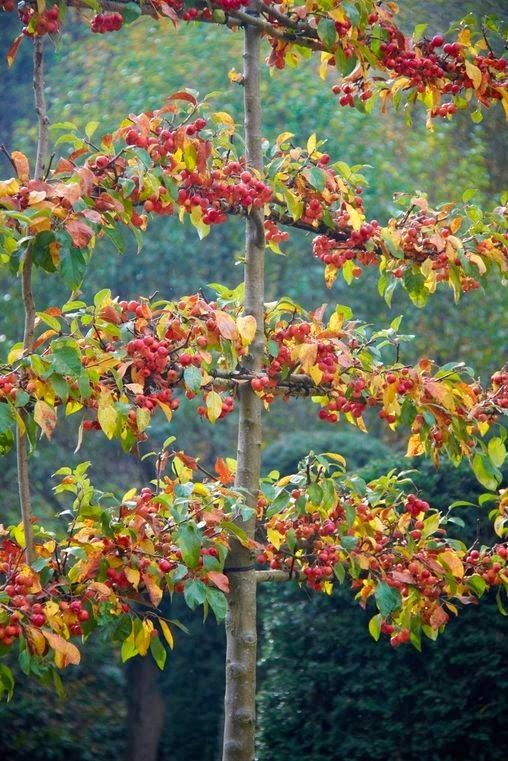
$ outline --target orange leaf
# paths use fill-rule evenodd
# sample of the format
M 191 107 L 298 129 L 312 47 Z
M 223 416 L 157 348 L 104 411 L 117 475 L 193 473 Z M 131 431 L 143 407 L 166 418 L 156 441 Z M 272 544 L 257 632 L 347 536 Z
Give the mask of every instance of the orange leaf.
M 80 652 L 76 646 L 53 632 L 44 630 L 43 634 L 49 645 L 55 652 L 55 663 L 60 668 L 64 668 L 69 665 L 76 665 L 80 663 Z
M 18 151 L 13 151 L 10 157 L 16 168 L 17 176 L 22 182 L 28 181 L 29 177 L 29 163 L 27 157 L 22 153 Z
M 229 581 L 228 577 L 224 574 L 220 572 L 214 571 L 209 571 L 207 575 L 211 582 L 218 588 L 225 593 L 229 593 Z
M 50 439 L 55 428 L 57 420 L 57 415 L 55 409 L 45 402 L 41 400 L 38 400 L 35 405 L 34 410 L 34 420 L 40 427 L 48 439 Z
M 163 591 L 157 583 L 154 577 L 149 574 L 142 574 L 142 578 L 149 595 L 150 601 L 154 607 L 158 607 L 163 595 Z
M 217 325 L 222 336 L 227 339 L 232 340 L 238 337 L 238 332 L 237 325 L 233 317 L 225 312 L 218 310 L 215 314 Z
M 220 480 L 222 484 L 226 485 L 234 483 L 234 475 L 229 468 L 223 458 L 217 457 L 215 464 L 215 470 L 218 475 Z
M 448 614 L 444 610 L 441 606 L 437 606 L 432 613 L 430 617 L 430 623 L 433 629 L 437 629 L 448 622 L 449 618 Z

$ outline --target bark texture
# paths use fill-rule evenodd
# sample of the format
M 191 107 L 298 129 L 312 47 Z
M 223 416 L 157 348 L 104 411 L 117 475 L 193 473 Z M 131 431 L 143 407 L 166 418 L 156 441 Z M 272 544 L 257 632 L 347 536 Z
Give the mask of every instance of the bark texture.
M 235 541 L 228 558 L 227 570 L 230 582 L 229 611 L 226 620 L 227 647 L 226 666 L 225 718 L 223 753 L 223 761 L 254 761 L 255 750 L 256 639 L 256 582 L 252 553 Z M 256 335 L 246 362 L 251 370 L 261 369 L 264 346 L 264 256 L 265 248 L 263 218 L 259 210 L 252 210 L 246 221 L 245 269 L 244 273 L 245 291 L 244 313 L 255 317 L 257 325 Z M 242 386 L 239 396 L 239 420 L 236 486 L 248 489 L 254 506 L 259 485 L 261 442 L 261 402 L 249 386 Z M 263 163 L 261 141 L 261 109 L 259 79 L 260 30 L 248 24 L 244 33 L 244 117 L 247 160 L 250 168 L 263 172 Z M 250 538 L 254 537 L 255 519 L 242 526 Z

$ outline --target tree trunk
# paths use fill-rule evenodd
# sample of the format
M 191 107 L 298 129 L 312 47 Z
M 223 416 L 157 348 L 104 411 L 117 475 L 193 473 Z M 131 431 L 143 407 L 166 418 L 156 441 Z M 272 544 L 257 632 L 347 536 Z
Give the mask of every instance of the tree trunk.
M 227 649 L 226 664 L 225 717 L 223 753 L 223 761 L 253 761 L 255 753 L 256 636 L 256 582 L 252 553 L 237 542 L 233 541 L 226 568 L 230 580 L 229 611 L 226 620 Z M 257 325 L 256 336 L 245 363 L 252 370 L 261 370 L 264 347 L 264 256 L 265 248 L 263 218 L 259 210 L 253 208 L 247 219 L 244 281 L 245 285 L 244 313 L 255 317 Z M 246 488 L 251 493 L 251 505 L 255 506 L 260 474 L 261 434 L 261 402 L 248 384 L 239 390 L 239 419 L 236 486 Z M 261 143 L 261 109 L 259 79 L 260 35 L 258 29 L 248 26 L 244 32 L 244 122 L 248 167 L 263 172 L 263 163 Z M 241 525 L 250 538 L 254 538 L 255 518 Z
M 164 717 L 164 702 L 159 685 L 158 668 L 149 654 L 145 657 L 135 657 L 127 663 L 128 700 L 127 733 L 127 750 L 126 757 L 127 761 L 156 761 Z

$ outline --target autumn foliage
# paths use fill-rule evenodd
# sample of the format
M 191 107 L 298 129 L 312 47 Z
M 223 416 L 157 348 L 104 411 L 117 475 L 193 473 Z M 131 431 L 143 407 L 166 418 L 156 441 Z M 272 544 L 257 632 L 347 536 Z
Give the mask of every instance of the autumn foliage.
M 76 449 L 84 437 L 105 435 L 130 453 L 149 437 L 152 417 L 160 414 L 170 423 L 183 395 L 196 400 L 195 413 L 213 424 L 235 411 L 241 389 L 250 388 L 266 408 L 297 396 L 316 406 L 319 418 L 335 425 L 343 420 L 365 432 L 373 415 L 407 435 L 407 455 L 447 456 L 456 464 L 466 457 L 488 494 L 497 539 L 493 547 L 469 546 L 447 536 L 453 508 L 443 515 L 413 492 L 409 476 L 392 472 L 366 485 L 349 472 L 341 453 L 309 454 L 299 472 L 281 479 L 277 473 L 261 480 L 257 496 L 235 486 L 236 461 L 219 457 L 212 474 L 168 439 L 154 458 L 154 482 L 139 492 L 127 486 L 122 499 L 97 491 L 88 478 L 89 463 L 57 469 L 55 493 L 68 500 L 68 528 L 57 536 L 35 521 L 31 561 L 22 524 L 2 529 L 0 551 L 0 654 L 19 643 L 20 663 L 26 674 L 42 677 L 81 659 L 77 645 L 97 627 L 106 627 L 124 660 L 149 651 L 162 669 L 176 623 L 165 619 L 158 608 L 164 594 L 182 594 L 189 607 L 211 609 L 220 620 L 226 613 L 230 580 L 224 566 L 232 542 L 241 542 L 256 558 L 262 573 L 279 573 L 325 593 L 347 579 L 361 605 L 378 607 L 368 626 L 375 640 L 385 634 L 394 646 L 437 636 L 462 605 L 474 603 L 489 589 L 507 590 L 507 492 L 499 489 L 507 434 L 500 422 L 508 407 L 508 369 L 499 369 L 485 388 L 463 363 L 441 367 L 425 356 L 411 366 L 400 361 L 400 318 L 378 331 L 356 320 L 347 305 L 307 311 L 287 297 L 265 305 L 264 325 L 244 310 L 242 285 L 232 293 L 218 284 L 213 301 L 198 293 L 167 301 L 164 294 L 123 301 L 105 288 L 87 305 L 77 294 L 93 256 L 100 256 L 105 237 L 122 249 L 121 227 L 131 232 L 141 249 L 143 234 L 155 216 L 166 215 L 193 226 L 201 239 L 232 216 L 248 217 L 257 209 L 268 249 L 279 253 L 292 228 L 310 232 L 309 256 L 321 260 L 329 288 L 340 274 L 348 285 L 368 268 L 379 270 L 378 290 L 388 303 L 399 284 L 419 308 L 444 284 L 451 288 L 455 299 L 508 271 L 506 206 L 485 213 L 467 199 L 432 209 L 424 196 L 400 196 L 400 213 L 384 223 L 370 218 L 364 204 L 362 171 L 330 156 L 315 134 L 300 148 L 286 131 L 266 151 L 264 174 L 253 168 L 238 149 L 237 127 L 229 113 L 214 110 L 213 101 L 183 90 L 168 97 L 157 111 L 128 115 L 113 134 L 99 135 L 100 124 L 88 124 L 83 135 L 70 123 L 51 125 L 57 146 L 71 147 L 36 177 L 26 156 L 16 150 L 9 153 L 13 175 L 0 182 L 0 263 L 16 275 L 29 265 L 61 279 L 74 294 L 67 302 L 36 313 L 33 344 L 15 343 L 0 373 L 0 448 L 3 454 L 14 446 L 16 429 L 35 447 L 40 434 L 50 438 L 63 415 L 77 420 Z M 396 4 L 367 2 L 251 3 L 221 0 L 209 4 L 156 1 L 78 9 L 93 33 L 113 33 L 142 14 L 173 21 L 258 26 L 268 43 L 268 65 L 281 68 L 316 50 L 339 107 L 353 106 L 370 112 L 378 98 L 382 109 L 423 104 L 431 127 L 435 117 L 451 118 L 458 109 L 471 109 L 473 117 L 499 101 L 507 111 L 506 60 L 495 55 L 487 36 L 464 24 L 453 38 L 403 35 L 396 25 Z M 12 61 L 21 42 L 58 34 L 68 9 L 65 3 L 36 2 L 20 11 L 21 31 L 8 53 Z M 255 340 L 263 343 L 262 368 L 252 371 L 244 361 Z M 10 669 L 0 666 L 0 687 L 10 696 L 13 685 Z M 241 526 L 255 516 L 259 526 L 253 539 Z M 14 12 L 13 3 L 3 0 L 3 11 Z

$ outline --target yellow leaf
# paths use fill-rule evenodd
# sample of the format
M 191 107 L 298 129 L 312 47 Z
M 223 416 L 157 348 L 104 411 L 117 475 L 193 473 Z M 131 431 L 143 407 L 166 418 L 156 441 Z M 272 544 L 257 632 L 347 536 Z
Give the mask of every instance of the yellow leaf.
M 316 365 L 313 365 L 309 370 L 309 374 L 311 378 L 316 385 L 320 384 L 323 377 L 323 373 L 320 368 Z
M 245 315 L 237 318 L 236 325 L 239 333 L 242 339 L 242 344 L 245 346 L 249 344 L 254 340 L 257 326 L 256 320 L 253 315 Z
M 284 540 L 284 536 L 280 533 L 274 529 L 268 527 L 267 532 L 267 537 L 269 542 L 273 545 L 276 550 L 278 550 L 282 544 Z
M 279 146 L 286 142 L 291 138 L 294 137 L 294 133 L 288 132 L 283 132 L 278 136 L 276 140 L 276 144 Z
M 108 439 L 112 439 L 115 432 L 118 416 L 117 412 L 113 405 L 113 400 L 111 394 L 107 393 L 103 393 L 99 398 L 98 407 L 98 420 L 101 427 Z
M 475 89 L 477 90 L 481 87 L 482 81 L 482 75 L 481 71 L 477 66 L 466 60 L 465 65 L 466 72 L 468 76 L 472 81 Z
M 159 623 L 163 634 L 171 650 L 174 648 L 174 639 L 171 631 L 169 626 L 166 622 L 159 618 Z
M 206 401 L 207 415 L 209 420 L 213 423 L 218 419 L 222 412 L 222 399 L 218 393 L 214 391 L 210 391 L 206 397 Z
M 325 581 L 323 584 L 322 590 L 325 594 L 330 595 L 332 594 L 333 590 L 333 583 L 330 581 Z
M 138 634 L 136 635 L 135 642 L 136 647 L 140 655 L 144 656 L 148 651 L 150 644 L 152 633 L 154 627 L 152 621 L 148 619 L 143 619 L 142 626 Z
M 43 634 L 49 645 L 55 652 L 55 662 L 58 668 L 64 668 L 69 665 L 76 665 L 80 663 L 80 652 L 76 646 L 56 633 L 44 630 Z
M 127 567 L 123 570 L 127 579 L 132 585 L 136 590 L 139 584 L 140 578 L 140 571 L 135 568 Z
M 330 452 L 325 452 L 324 455 L 325 456 L 330 459 L 339 463 L 345 467 L 346 467 L 346 460 L 341 454 Z
M 338 273 L 338 269 L 333 265 L 329 264 L 326 265 L 324 273 L 325 283 L 328 288 L 331 288 L 336 279 Z
M 25 628 L 25 632 L 29 645 L 30 650 L 40 656 L 44 654 L 47 646 L 46 639 L 42 631 L 34 626 L 26 625 Z
M 229 125 L 234 125 L 234 121 L 230 114 L 226 112 L 214 112 L 211 118 L 216 122 L 221 123 L 225 123 Z
M 55 409 L 42 400 L 38 400 L 34 407 L 34 419 L 48 439 L 50 439 L 55 428 L 57 420 L 57 415 Z
M 8 196 L 12 196 L 18 194 L 20 187 L 20 183 L 14 178 L 4 181 L 0 181 L 0 197 L 7 195 Z
M 451 550 L 446 550 L 439 555 L 437 559 L 439 563 L 445 567 L 445 568 L 450 570 L 454 577 L 459 578 L 463 578 L 464 574 L 464 567 L 462 562 L 456 553 Z
M 310 156 L 314 151 L 315 151 L 317 143 L 316 135 L 314 132 L 309 138 L 307 142 L 307 151 Z
M 124 494 L 122 498 L 122 502 L 127 502 L 131 500 L 135 497 L 137 493 L 137 489 L 134 487 L 128 491 Z
M 480 274 L 481 275 L 485 274 L 487 268 L 485 263 L 481 256 L 478 255 L 473 253 L 469 255 L 469 260 L 475 264 L 476 264 Z
M 7 364 L 12 364 L 18 361 L 23 355 L 24 351 L 22 343 L 16 343 L 11 349 L 8 354 L 7 359 Z
M 349 204 L 346 203 L 346 209 L 349 216 L 349 220 L 354 231 L 356 231 L 360 229 L 364 220 L 364 215 L 359 212 L 359 211 Z
M 298 355 L 304 371 L 310 374 L 310 370 L 314 365 L 316 361 L 318 348 L 317 343 L 301 344 Z
M 171 422 L 173 414 L 170 406 L 163 402 L 162 402 L 158 399 L 156 400 L 160 408 L 163 412 L 168 422 Z
M 150 411 L 145 408 L 138 407 L 136 411 L 136 422 L 138 430 L 142 433 L 149 426 L 151 418 Z M 156 401 L 159 402 L 159 400 Z
M 411 457 L 416 456 L 423 454 L 425 450 L 422 442 L 420 438 L 419 434 L 412 434 L 409 439 L 406 454 L 407 457 Z
M 229 340 L 233 340 L 238 337 L 238 333 L 237 324 L 232 316 L 225 312 L 219 310 L 215 312 L 215 317 L 220 334 L 225 338 Z

